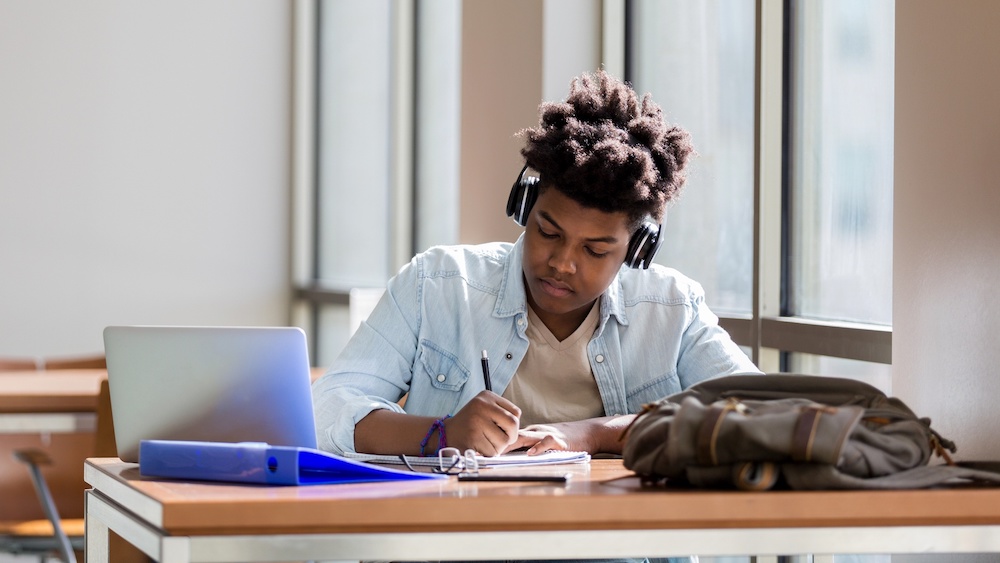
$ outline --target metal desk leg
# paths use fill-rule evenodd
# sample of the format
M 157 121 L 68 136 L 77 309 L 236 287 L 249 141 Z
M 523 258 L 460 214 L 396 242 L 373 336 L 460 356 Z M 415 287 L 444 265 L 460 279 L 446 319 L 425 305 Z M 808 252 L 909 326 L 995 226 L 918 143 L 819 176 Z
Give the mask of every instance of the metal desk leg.
M 89 553 L 93 550 L 87 549 L 87 563 L 108 563 L 108 530 L 113 531 L 144 553 L 157 561 L 164 563 L 191 563 L 190 539 L 185 537 L 166 537 L 163 533 L 94 491 L 90 490 L 86 492 L 87 528 L 86 543 L 89 549 L 91 542 L 90 527 L 94 523 L 94 546 L 96 559 L 91 559 Z
M 85 541 L 84 556 L 86 563 L 109 563 L 109 529 L 106 523 L 96 514 L 92 512 L 91 493 L 89 490 L 85 496 L 85 509 L 86 513 L 85 524 Z

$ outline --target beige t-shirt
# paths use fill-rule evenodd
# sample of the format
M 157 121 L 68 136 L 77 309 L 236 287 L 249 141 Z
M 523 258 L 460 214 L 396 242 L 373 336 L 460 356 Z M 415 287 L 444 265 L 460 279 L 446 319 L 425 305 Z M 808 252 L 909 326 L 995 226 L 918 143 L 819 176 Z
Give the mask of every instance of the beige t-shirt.
M 525 356 L 520 364 L 514 377 L 501 395 L 521 408 L 521 428 L 533 424 L 573 421 L 604 416 L 604 406 L 588 358 L 587 347 L 598 324 L 600 307 L 598 299 L 581 325 L 574 333 L 561 342 L 551 333 L 529 306 L 527 334 L 529 345 Z

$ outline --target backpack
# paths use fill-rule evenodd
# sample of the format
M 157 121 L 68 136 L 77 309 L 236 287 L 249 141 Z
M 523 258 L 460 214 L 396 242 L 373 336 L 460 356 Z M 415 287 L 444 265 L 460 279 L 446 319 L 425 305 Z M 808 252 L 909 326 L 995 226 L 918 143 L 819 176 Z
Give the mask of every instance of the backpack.
M 955 464 L 948 453 L 955 453 L 956 445 L 932 430 L 929 419 L 916 416 L 900 399 L 889 397 L 871 385 L 850 379 L 786 374 L 732 375 L 703 381 L 682 392 L 646 405 L 626 431 L 623 455 L 625 467 L 637 473 L 646 483 L 666 480 L 704 487 L 734 487 L 746 490 L 764 490 L 781 487 L 796 489 L 899 489 L 928 487 L 956 479 L 1000 485 L 1000 464 L 984 463 Z M 932 456 L 941 457 L 945 463 L 929 465 Z

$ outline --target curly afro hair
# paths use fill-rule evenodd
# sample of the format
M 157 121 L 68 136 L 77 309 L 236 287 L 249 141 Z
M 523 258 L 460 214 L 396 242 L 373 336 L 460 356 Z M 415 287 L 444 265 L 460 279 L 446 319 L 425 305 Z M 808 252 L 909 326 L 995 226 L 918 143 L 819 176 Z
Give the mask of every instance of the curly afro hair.
M 685 180 L 684 168 L 693 150 L 689 134 L 681 128 L 666 124 L 660 107 L 647 94 L 640 100 L 630 86 L 600 70 L 573 79 L 567 101 L 541 104 L 539 126 L 518 132 L 527 139 L 521 151 L 529 167 L 539 172 L 542 190 L 553 187 L 583 206 L 610 213 L 624 212 L 632 225 L 648 215 L 661 222 L 666 202 L 676 199 Z

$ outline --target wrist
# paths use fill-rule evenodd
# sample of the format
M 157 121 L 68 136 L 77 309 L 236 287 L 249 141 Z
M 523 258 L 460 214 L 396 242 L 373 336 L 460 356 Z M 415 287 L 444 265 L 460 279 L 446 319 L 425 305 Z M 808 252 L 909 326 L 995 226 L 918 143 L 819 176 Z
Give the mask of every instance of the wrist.
M 451 415 L 447 415 L 433 421 L 424 437 L 420 443 L 420 456 L 427 456 L 437 455 L 443 449 L 447 447 L 447 434 L 445 425 L 445 421 L 451 417 Z M 436 439 L 436 447 L 431 446 Z
M 598 448 L 591 453 L 606 453 L 619 455 L 623 453 L 625 436 L 624 432 L 632 421 L 635 415 L 620 415 L 598 419 L 600 428 L 595 434 L 600 437 Z

